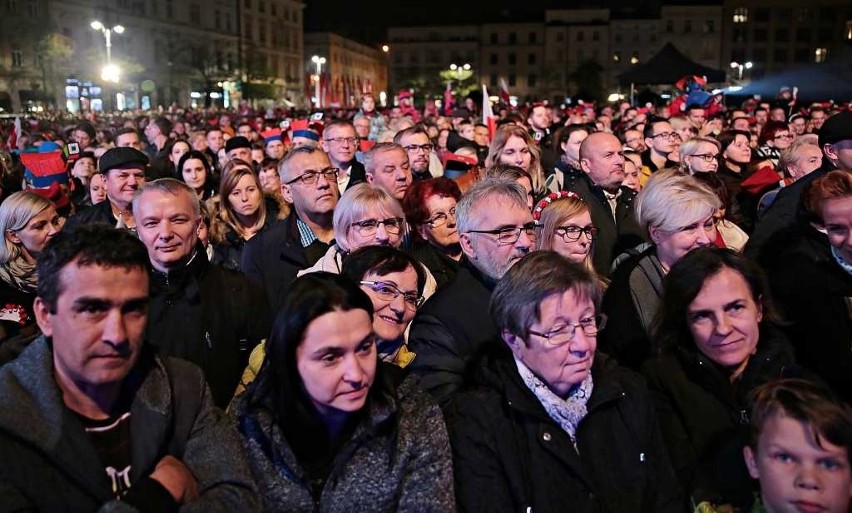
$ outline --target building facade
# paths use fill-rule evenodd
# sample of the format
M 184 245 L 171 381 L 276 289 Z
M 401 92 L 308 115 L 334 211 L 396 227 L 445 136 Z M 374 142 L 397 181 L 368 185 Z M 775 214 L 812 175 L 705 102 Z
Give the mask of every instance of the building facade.
M 388 76 L 387 53 L 378 48 L 365 45 L 333 33 L 305 33 L 303 59 L 304 67 L 300 69 L 306 96 L 314 97 L 314 103 L 322 107 L 350 108 L 359 106 L 361 94 L 371 92 L 377 100 L 388 95 Z M 317 73 L 317 63 L 313 60 L 315 56 L 326 60 L 319 67 L 320 74 Z M 317 96 L 317 80 L 319 80 L 319 100 Z

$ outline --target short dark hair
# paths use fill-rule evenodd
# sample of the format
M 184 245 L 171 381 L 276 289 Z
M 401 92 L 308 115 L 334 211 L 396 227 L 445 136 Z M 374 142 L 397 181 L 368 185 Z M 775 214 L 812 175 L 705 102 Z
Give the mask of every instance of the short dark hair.
M 403 138 L 411 135 L 417 134 L 421 134 L 426 135 L 429 139 L 429 135 L 425 127 L 421 124 L 417 124 L 413 126 L 403 130 L 397 133 L 393 138 L 393 142 L 400 145 Z
M 115 131 L 113 136 L 113 140 L 116 140 L 119 136 L 127 134 L 136 134 L 139 138 L 139 133 L 137 129 L 132 127 L 122 127 Z
M 172 129 L 172 125 L 171 121 L 167 118 L 163 116 L 159 116 L 152 119 L 151 123 L 157 126 L 161 133 L 161 134 L 168 138 Z
M 357 285 L 368 273 L 374 273 L 382 276 L 392 273 L 405 271 L 409 266 L 413 268 L 417 276 L 417 290 L 419 295 L 423 294 L 426 281 L 426 274 L 421 263 L 409 255 L 395 248 L 379 246 L 368 246 L 359 249 L 346 256 L 344 260 L 341 274 L 348 277 Z
M 647 120 L 643 131 L 643 138 L 651 138 L 655 135 L 654 130 L 654 126 L 661 123 L 669 123 L 671 122 L 667 119 L 656 117 Z
M 128 270 L 136 268 L 144 271 L 147 275 L 149 263 L 148 253 L 143 243 L 128 231 L 101 224 L 78 225 L 60 232 L 47 244 L 37 261 L 38 295 L 48 306 L 50 312 L 55 314 L 58 298 L 62 293 L 61 270 L 76 260 L 78 266 L 120 267 Z
M 812 440 L 818 447 L 823 447 L 823 440 L 837 446 L 845 448 L 848 460 L 852 461 L 852 407 L 838 398 L 826 387 L 818 383 L 802 379 L 790 378 L 771 381 L 756 388 L 749 394 L 751 415 L 750 422 L 751 431 L 749 445 L 756 450 L 758 440 L 767 420 L 780 415 L 786 416 L 803 423 Z
M 79 124 L 73 129 L 76 131 L 82 131 L 86 133 L 93 142 L 95 142 L 96 136 L 96 131 L 94 127 L 91 123 L 87 122 L 83 122 Z

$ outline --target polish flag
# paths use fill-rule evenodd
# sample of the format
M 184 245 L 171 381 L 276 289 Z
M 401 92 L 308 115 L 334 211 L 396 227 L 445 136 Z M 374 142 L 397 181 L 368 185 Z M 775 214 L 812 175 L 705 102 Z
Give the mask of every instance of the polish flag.
M 451 114 L 454 101 L 453 94 L 449 83 L 448 81 L 444 95 L 443 99 L 444 105 L 444 115 L 448 116 Z
M 21 121 L 19 116 L 15 118 L 14 126 L 9 135 L 7 139 L 7 150 L 11 152 L 17 149 L 18 142 L 23 135 Z
M 489 139 L 493 139 L 496 129 L 496 120 L 494 116 L 490 99 L 485 84 L 482 84 L 483 101 L 482 112 L 482 123 L 488 127 L 489 133 Z
M 501 91 L 500 96 L 507 106 L 511 105 L 510 104 L 510 96 L 507 82 L 504 78 L 500 78 L 500 83 Z

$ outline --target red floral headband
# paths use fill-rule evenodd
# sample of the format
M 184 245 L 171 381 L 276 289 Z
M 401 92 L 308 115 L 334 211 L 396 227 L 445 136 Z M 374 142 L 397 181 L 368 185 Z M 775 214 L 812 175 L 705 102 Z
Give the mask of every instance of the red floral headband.
M 533 210 L 532 214 L 535 221 L 539 221 L 542 213 L 543 209 L 555 201 L 561 199 L 568 198 L 572 198 L 583 201 L 579 195 L 570 191 L 562 191 L 558 192 L 554 192 L 547 195 L 546 197 L 539 201 Z

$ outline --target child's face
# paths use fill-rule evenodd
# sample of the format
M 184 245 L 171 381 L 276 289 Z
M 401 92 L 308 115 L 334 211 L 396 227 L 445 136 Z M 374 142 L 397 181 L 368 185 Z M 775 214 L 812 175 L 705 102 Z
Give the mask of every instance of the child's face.
M 756 452 L 747 446 L 744 450 L 745 460 L 752 477 L 760 480 L 762 499 L 767 513 L 847 513 L 852 492 L 852 473 L 846 449 L 832 444 L 824 439 L 820 440 L 822 447 L 815 443 L 802 422 L 783 415 L 776 415 L 767 419 L 758 440 Z

